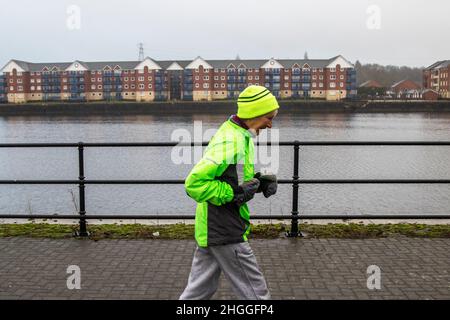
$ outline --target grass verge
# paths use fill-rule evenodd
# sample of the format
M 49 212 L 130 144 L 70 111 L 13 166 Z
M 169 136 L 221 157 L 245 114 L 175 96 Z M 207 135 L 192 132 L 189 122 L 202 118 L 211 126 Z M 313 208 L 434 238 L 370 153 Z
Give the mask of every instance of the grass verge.
M 435 238 L 450 238 L 450 225 L 401 224 L 363 224 L 352 223 L 348 224 L 332 224 L 322 225 L 304 224 L 300 225 L 300 230 L 309 238 L 339 238 L 358 239 L 403 236 L 410 237 Z M 194 239 L 194 225 L 188 224 L 154 225 L 128 224 L 103 224 L 101 225 L 89 225 L 88 230 L 90 234 L 89 238 L 93 240 L 108 239 Z M 78 225 L 69 225 L 37 223 L 28 223 L 26 224 L 0 224 L 0 237 L 10 237 L 21 236 L 43 238 L 61 239 L 74 237 L 74 232 L 78 229 Z M 284 236 L 285 231 L 289 231 L 289 226 L 282 224 L 259 224 L 252 226 L 251 238 L 257 238 L 272 239 Z

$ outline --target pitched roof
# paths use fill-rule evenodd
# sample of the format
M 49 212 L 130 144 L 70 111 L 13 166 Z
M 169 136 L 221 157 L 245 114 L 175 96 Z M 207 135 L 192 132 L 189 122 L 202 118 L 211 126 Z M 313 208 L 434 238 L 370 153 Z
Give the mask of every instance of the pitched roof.
M 406 83 L 411 84 L 417 88 L 420 88 L 421 86 L 415 82 L 411 80 L 407 79 L 406 79 L 399 81 L 395 83 L 390 87 L 393 88 L 394 88 L 400 85 L 401 84 Z
M 443 61 L 438 61 L 429 66 L 424 69 L 426 70 L 436 69 L 439 68 L 448 67 L 450 64 L 450 60 L 441 60 Z
M 257 69 L 262 67 L 269 59 L 240 59 L 218 60 L 210 60 L 204 59 L 204 61 L 210 64 L 214 68 L 218 68 L 222 69 L 226 68 L 232 63 L 237 69 L 241 63 L 250 69 Z M 75 60 L 89 70 L 103 70 L 106 66 L 110 66 L 113 70 L 118 65 L 121 69 L 132 70 L 143 61 L 100 61 L 92 62 Z M 24 71 L 39 72 L 46 67 L 50 70 L 55 67 L 63 71 L 75 62 L 54 62 L 36 63 L 17 60 L 11 60 L 18 64 Z M 336 56 L 329 59 L 274 59 L 277 61 L 285 68 L 292 68 L 296 63 L 301 67 L 306 63 L 312 68 L 324 68 L 335 59 L 340 56 Z M 182 68 L 184 68 L 197 59 L 189 60 L 160 60 L 151 59 L 165 70 L 176 61 Z
M 371 87 L 380 88 L 383 86 L 377 81 L 373 80 L 369 80 L 359 85 L 361 86 L 358 87 Z

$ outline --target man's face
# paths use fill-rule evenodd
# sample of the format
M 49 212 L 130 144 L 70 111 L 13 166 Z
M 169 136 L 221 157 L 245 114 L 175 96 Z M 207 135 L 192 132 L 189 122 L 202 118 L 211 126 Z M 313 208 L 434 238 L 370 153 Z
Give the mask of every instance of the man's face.
M 255 119 L 255 122 L 253 127 L 256 131 L 256 134 L 259 135 L 261 129 L 262 130 L 268 128 L 272 128 L 272 122 L 275 117 L 277 113 L 276 111 L 271 113 L 270 113 L 261 117 L 257 119 Z

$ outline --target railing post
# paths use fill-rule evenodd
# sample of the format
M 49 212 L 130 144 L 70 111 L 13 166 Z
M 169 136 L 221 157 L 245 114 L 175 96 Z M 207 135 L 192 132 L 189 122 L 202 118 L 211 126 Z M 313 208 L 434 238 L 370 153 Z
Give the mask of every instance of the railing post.
M 294 164 L 293 187 L 293 195 L 292 210 L 291 214 L 293 215 L 291 223 L 291 229 L 286 235 L 289 237 L 297 237 L 302 235 L 298 228 L 298 207 L 299 185 L 299 155 L 300 143 L 297 139 L 294 143 Z
M 87 232 L 85 214 L 86 214 L 85 207 L 85 188 L 84 179 L 85 181 L 84 172 L 84 149 L 83 142 L 79 142 L 78 146 L 79 164 L 79 188 L 80 206 L 79 210 L 80 218 L 79 225 L 80 229 L 77 235 L 83 237 L 89 236 L 89 233 Z

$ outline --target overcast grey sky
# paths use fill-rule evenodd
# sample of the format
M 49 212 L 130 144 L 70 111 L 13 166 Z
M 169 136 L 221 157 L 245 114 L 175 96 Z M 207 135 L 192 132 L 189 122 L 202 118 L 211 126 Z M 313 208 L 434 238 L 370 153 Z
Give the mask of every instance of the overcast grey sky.
M 0 62 L 2 66 L 12 58 L 36 62 L 84 60 L 88 61 L 113 60 L 138 60 L 138 42 L 144 42 L 145 55 L 157 59 L 192 59 L 199 55 L 206 59 L 233 59 L 238 54 L 242 59 L 287 58 L 302 58 L 306 50 L 310 58 L 329 58 L 340 53 L 352 62 L 373 63 L 415 66 L 428 66 L 437 60 L 450 59 L 450 0 L 229 0 L 60 0 L 17 0 L 0 2 Z

